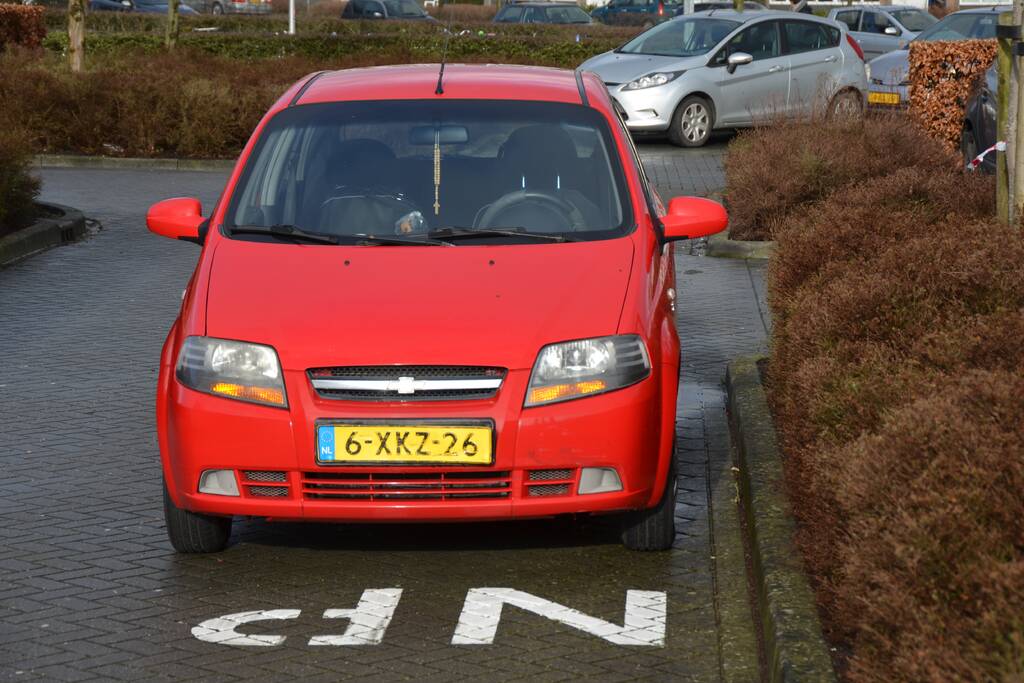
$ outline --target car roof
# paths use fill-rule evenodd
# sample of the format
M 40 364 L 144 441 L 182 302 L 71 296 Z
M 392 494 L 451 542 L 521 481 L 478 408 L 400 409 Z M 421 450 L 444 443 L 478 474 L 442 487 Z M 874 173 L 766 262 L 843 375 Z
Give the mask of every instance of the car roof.
M 802 20 L 815 21 L 829 25 L 834 25 L 833 21 L 823 17 L 790 11 L 774 10 L 769 9 L 738 12 L 734 9 L 720 9 L 716 8 L 698 12 L 688 15 L 680 15 L 687 17 L 707 17 L 724 18 L 742 22 L 747 22 L 755 20 L 763 20 L 784 18 Z
M 436 64 L 419 64 L 370 67 L 324 72 L 308 81 L 294 102 L 304 104 L 360 100 L 435 99 L 442 96 L 449 99 L 533 100 L 581 104 L 581 97 L 578 83 L 573 71 L 548 67 L 482 64 L 446 64 L 443 81 L 443 96 L 436 95 L 440 65 Z
M 963 9 L 946 16 L 964 14 L 973 14 L 996 13 L 1010 12 L 1013 8 L 1009 5 L 997 5 L 981 8 L 975 8 Z

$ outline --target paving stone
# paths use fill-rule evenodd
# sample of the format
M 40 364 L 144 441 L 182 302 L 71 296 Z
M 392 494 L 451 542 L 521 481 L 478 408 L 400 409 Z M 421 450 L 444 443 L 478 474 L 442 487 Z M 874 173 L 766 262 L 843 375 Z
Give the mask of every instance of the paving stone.
M 727 438 L 721 382 L 728 359 L 764 347 L 766 329 L 761 266 L 678 253 L 679 327 L 684 346 L 679 424 L 680 494 L 677 545 L 670 553 L 638 554 L 621 549 L 613 526 L 600 520 L 575 524 L 549 521 L 481 525 L 367 526 L 238 523 L 232 547 L 215 558 L 174 555 L 163 530 L 153 404 L 159 351 L 199 252 L 193 245 L 153 237 L 142 220 L 148 203 L 167 196 L 198 196 L 211 207 L 226 177 L 220 173 L 44 169 L 44 199 L 76 206 L 104 225 L 94 237 L 0 270 L 0 591 L 0 678 L 15 680 L 360 680 L 633 680 L 712 681 L 720 678 L 707 483 L 727 474 Z M 666 591 L 668 598 L 666 648 L 620 647 L 508 605 L 492 646 L 454 646 L 450 643 L 468 588 L 505 585 L 621 625 L 626 590 Z M 344 632 L 345 620 L 322 620 L 324 609 L 354 607 L 364 588 L 400 587 L 405 591 L 383 643 L 374 646 L 309 648 L 310 636 Z M 645 166 L 662 195 L 707 194 L 722 187 L 721 149 L 687 150 L 641 144 Z M 280 647 L 246 649 L 200 642 L 189 631 L 206 618 L 256 609 L 301 609 L 299 620 L 249 624 L 245 632 L 287 635 Z

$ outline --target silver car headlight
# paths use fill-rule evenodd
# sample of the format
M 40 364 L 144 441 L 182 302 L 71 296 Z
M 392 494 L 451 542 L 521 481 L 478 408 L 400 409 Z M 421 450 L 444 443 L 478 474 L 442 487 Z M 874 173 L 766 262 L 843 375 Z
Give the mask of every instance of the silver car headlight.
M 179 353 L 176 369 L 177 379 L 186 387 L 209 394 L 255 403 L 279 407 L 287 407 L 285 390 L 280 364 L 275 350 L 270 346 L 207 337 L 193 336 L 186 339 Z
M 650 375 L 651 366 L 647 350 L 639 335 L 620 335 L 551 344 L 542 348 L 532 370 L 525 405 L 529 407 L 559 402 L 612 391 L 634 384 Z
M 656 87 L 667 84 L 682 75 L 686 71 L 678 71 L 676 72 L 656 72 L 642 76 L 626 84 L 622 90 L 636 90 Z

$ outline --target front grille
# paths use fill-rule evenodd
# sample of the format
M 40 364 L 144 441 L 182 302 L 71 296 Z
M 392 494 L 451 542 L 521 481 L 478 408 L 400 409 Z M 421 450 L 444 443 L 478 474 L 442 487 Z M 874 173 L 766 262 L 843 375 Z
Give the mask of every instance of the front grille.
M 308 500 L 411 500 L 446 501 L 470 499 L 501 499 L 510 497 L 511 473 L 507 471 L 420 472 L 406 473 L 379 470 L 367 472 L 303 472 L 302 477 L 302 487 L 303 497 Z
M 246 481 L 263 482 L 283 483 L 287 481 L 286 473 L 282 471 L 242 471 Z
M 313 368 L 308 371 L 309 379 L 319 397 L 327 399 L 361 401 L 429 401 L 490 399 L 497 394 L 506 374 L 505 368 L 484 366 L 447 366 L 405 365 L 401 366 L 346 366 Z
M 563 480 L 570 479 L 572 475 L 572 470 L 568 469 L 552 469 L 550 470 L 533 470 L 529 472 L 528 477 L 529 481 L 540 481 Z
M 266 486 L 248 486 L 247 488 L 251 496 L 262 497 L 288 497 L 288 487 Z
M 570 484 L 565 483 L 563 484 L 547 484 L 532 486 L 528 488 L 528 495 L 532 497 L 543 496 L 552 496 L 565 495 L 569 493 Z

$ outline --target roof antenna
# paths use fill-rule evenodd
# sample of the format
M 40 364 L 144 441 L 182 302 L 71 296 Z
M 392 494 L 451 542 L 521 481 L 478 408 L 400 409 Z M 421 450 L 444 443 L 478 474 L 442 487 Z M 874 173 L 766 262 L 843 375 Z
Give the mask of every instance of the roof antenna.
M 446 39 L 443 47 L 442 56 L 437 84 L 435 91 L 435 95 L 441 95 L 444 93 L 443 84 L 443 79 L 445 67 L 448 48 L 451 35 L 451 27 L 453 12 L 449 9 L 449 15 L 446 27 Z M 440 6 L 443 7 L 444 3 Z

